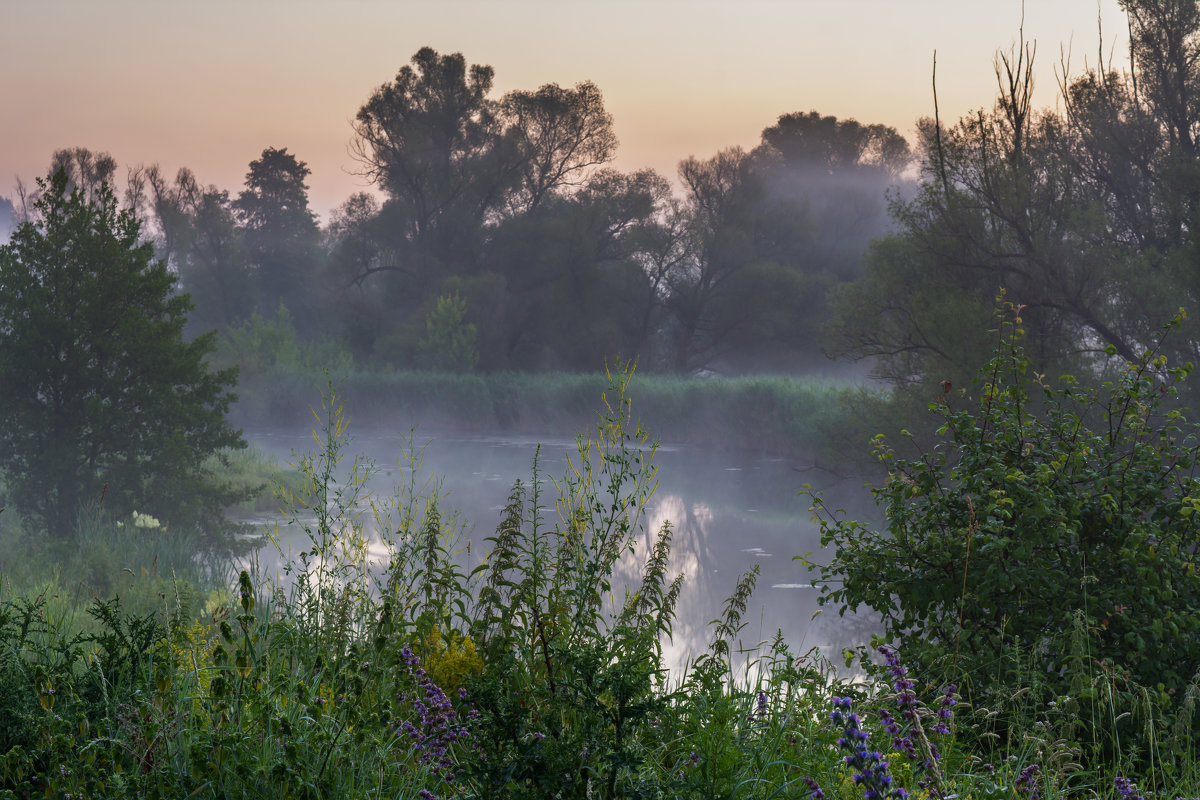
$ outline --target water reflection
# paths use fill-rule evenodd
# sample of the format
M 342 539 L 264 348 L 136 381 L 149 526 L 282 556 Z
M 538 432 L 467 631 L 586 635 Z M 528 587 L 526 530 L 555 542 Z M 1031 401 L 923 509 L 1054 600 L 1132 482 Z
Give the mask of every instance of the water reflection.
M 779 630 L 794 653 L 815 647 L 834 655 L 843 647 L 865 642 L 873 628 L 869 620 L 818 613 L 817 594 L 806 566 L 792 556 L 810 553 L 819 560 L 819 529 L 809 518 L 808 501 L 797 493 L 804 480 L 785 460 L 748 454 L 715 454 L 699 448 L 664 446 L 657 452 L 658 486 L 633 550 L 619 561 L 611 604 L 620 606 L 624 585 L 638 580 L 661 526 L 671 524 L 673 548 L 668 576 L 685 575 L 672 638 L 665 646 L 668 663 L 673 670 L 708 648 L 712 633 L 710 623 L 722 614 L 723 604 L 744 572 L 757 564 L 761 571 L 754 597 L 745 617 L 739 643 L 744 649 L 772 639 Z M 426 477 L 437 476 L 443 505 L 457 508 L 463 529 L 462 563 L 469 568 L 479 563 L 516 479 L 529 483 L 538 441 L 531 438 L 438 435 L 429 438 L 422 452 L 418 487 Z M 402 437 L 378 434 L 356 438 L 348 450 L 363 454 L 381 468 L 368 487 L 377 496 L 391 496 L 414 479 L 401 456 Z M 564 474 L 576 443 L 563 439 L 542 440 L 538 458 L 547 525 L 556 521 L 554 481 Z M 313 445 L 310 435 L 278 431 L 261 431 L 247 436 L 262 451 L 285 460 Z M 309 544 L 304 532 L 294 527 L 279 527 L 279 545 L 293 556 Z M 259 567 L 265 575 L 281 574 L 285 562 L 271 546 L 258 554 Z M 388 553 L 370 524 L 370 511 L 364 505 L 370 556 L 382 563 Z M 860 487 L 844 484 L 830 487 L 845 498 L 866 499 Z

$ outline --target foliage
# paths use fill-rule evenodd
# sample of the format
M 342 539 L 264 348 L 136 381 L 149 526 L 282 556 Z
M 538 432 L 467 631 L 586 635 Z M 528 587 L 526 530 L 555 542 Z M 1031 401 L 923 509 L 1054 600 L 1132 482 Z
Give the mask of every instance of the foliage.
M 637 413 L 665 441 L 691 443 L 718 448 L 749 448 L 786 455 L 844 473 L 851 462 L 857 470 L 877 468 L 865 445 L 881 427 L 886 428 L 899 416 L 888 392 L 832 378 L 770 376 L 708 377 L 640 374 Z M 365 425 L 441 427 L 569 435 L 593 417 L 593 398 L 605 389 L 603 373 L 518 373 L 464 374 L 410 370 L 355 370 L 340 377 L 340 392 L 356 420 Z M 323 378 L 319 371 L 277 367 L 259 376 L 250 375 L 239 384 L 240 399 L 231 416 L 245 427 L 304 423 L 309 403 L 317 403 Z
M 276 368 L 318 371 L 327 370 L 342 372 L 352 367 L 353 361 L 349 353 L 335 341 L 312 343 L 302 341 L 298 335 L 287 307 L 280 304 L 271 319 L 264 318 L 256 309 L 244 321 L 226 326 L 218 338 L 211 360 L 224 367 L 236 366 L 240 377 L 252 379 L 265 374 Z
M 41 187 L 36 219 L 22 224 L 0 252 L 0 458 L 13 502 L 55 538 L 67 537 L 83 504 L 101 504 L 121 514 L 142 506 L 179 529 L 194 529 L 215 546 L 226 531 L 220 512 L 234 497 L 227 488 L 214 484 L 202 462 L 222 447 L 245 446 L 239 434 L 223 418 L 235 396 L 229 390 L 237 374 L 231 370 L 211 372 L 204 361 L 213 346 L 211 335 L 184 342 L 183 327 L 190 305 L 187 296 L 174 293 L 175 280 L 164 264 L 153 260 L 151 246 L 139 242 L 140 224 L 129 212 L 118 210 L 111 190 L 102 184 L 91 200 L 80 190 L 69 191 L 67 174 L 61 171 Z
M 631 537 L 647 538 L 639 511 L 653 484 L 650 442 L 625 425 L 630 407 L 618 374 L 594 436 L 583 437 L 551 511 L 536 460 L 530 484 L 517 483 L 481 567 L 466 572 L 456 545 L 459 522 L 440 500 L 437 484 L 420 480 L 420 450 L 406 453 L 409 482 L 394 499 L 371 497 L 364 487 L 373 465 L 342 460 L 349 440 L 342 406 L 332 392 L 320 414 L 315 451 L 295 459 L 309 486 L 295 493 L 292 522 L 310 533 L 304 551 L 287 559 L 286 580 L 267 584 L 246 571 L 200 603 L 135 608 L 114 600 L 92 602 L 87 615 L 74 616 L 51 589 L 0 601 L 0 797 L 55 796 L 124 797 L 610 797 L 787 799 L 886 796 L 1005 798 L 1023 797 L 1114 798 L 1192 796 L 1200 782 L 1194 758 L 1156 750 L 1190 734 L 1161 724 L 1125 731 L 1116 752 L 1081 759 L 1078 696 L 1048 701 L 1039 691 L 1040 667 L 1021 690 L 997 697 L 994 709 L 975 708 L 892 650 L 882 652 L 886 664 L 847 682 L 813 652 L 796 657 L 779 636 L 767 646 L 735 653 L 756 576 L 744 576 L 713 630 L 711 651 L 668 678 L 658 649 L 669 631 L 677 581 L 671 581 L 670 527 L 654 536 L 639 579 L 622 588 L 613 571 Z M 124 551 L 165 532 L 124 523 L 79 536 Z M 1136 705 L 1119 692 L 1103 698 L 1113 716 L 1092 721 L 1113 731 Z M 1134 758 L 1147 747 L 1174 760 Z M 994 726 L 995 709 L 1007 713 L 1008 729 Z
M 303 477 L 299 471 L 268 456 L 253 446 L 244 449 L 224 451 L 211 457 L 206 465 L 224 482 L 240 492 L 244 498 L 227 509 L 234 514 L 273 513 L 279 511 L 278 490 L 294 491 L 299 489 Z
M 315 216 L 309 209 L 305 180 L 310 173 L 307 165 L 283 148 L 265 148 L 260 157 L 250 163 L 245 188 L 231 205 L 243 227 L 249 266 L 258 284 L 260 310 L 269 311 L 284 303 L 298 313 L 307 312 L 305 293 L 313 288 L 319 235 Z
M 426 336 L 419 341 L 419 359 L 428 367 L 436 371 L 455 372 L 472 372 L 478 362 L 477 335 L 476 326 L 465 321 L 466 304 L 457 294 L 438 297 L 436 305 L 429 313 L 426 319 Z
M 997 95 L 994 104 L 950 123 L 937 117 L 920 121 L 921 189 L 911 198 L 893 198 L 894 233 L 871 250 L 862 279 L 838 289 L 827 342 L 833 354 L 872 358 L 879 375 L 901 384 L 917 383 L 925 392 L 944 379 L 963 384 L 987 357 L 990 346 L 984 337 L 994 295 L 1002 290 L 1025 309 L 1028 355 L 1038 371 L 1084 373 L 1107 346 L 1132 362 L 1154 341 L 1157 322 L 1196 300 L 1196 157 L 1200 132 L 1200 86 L 1194 66 L 1200 53 L 1200 15 L 1196 1 L 1129 0 L 1120 3 L 1129 20 L 1130 62 L 1124 71 L 1103 60 L 1073 77 L 1064 62 L 1055 109 L 1039 109 L 1032 105 L 1036 46 L 1023 42 L 996 56 Z M 1163 346 L 1179 362 L 1196 359 L 1194 321 L 1183 323 L 1186 333 Z
M 822 543 L 836 548 L 830 563 L 819 568 L 827 602 L 849 610 L 864 605 L 880 613 L 888 638 L 903 645 L 907 657 L 924 668 L 967 677 L 969 692 L 1013 691 L 1029 677 L 1014 669 L 1013 653 L 1026 653 L 1049 693 L 1074 695 L 1101 673 L 1146 687 L 1155 703 L 1181 698 L 1200 666 L 1200 584 L 1195 563 L 1198 432 L 1171 400 L 1191 365 L 1171 369 L 1154 349 L 1120 368 L 1115 379 L 1093 390 L 1068 377 L 1055 385 L 1029 369 L 1020 315 L 1014 314 L 1002 319 L 996 355 L 980 376 L 976 397 L 949 391 L 929 409 L 941 421 L 937 446 L 904 459 L 880 441 L 879 454 L 890 472 L 887 482 L 873 494 L 886 515 L 886 530 L 878 531 L 828 512 L 817 497 L 813 503 L 822 525 Z
M 578 448 L 559 487 L 557 525 L 548 524 L 536 458 L 531 485 L 515 484 L 485 563 L 474 571 L 481 579 L 472 632 L 489 667 L 472 685 L 472 695 L 481 713 L 479 739 L 489 756 L 474 766 L 474 775 L 487 796 L 642 797 L 637 780 L 642 758 L 636 747 L 636 733 L 661 705 L 652 690 L 662 679 L 660 633 L 669 635 L 681 579 L 667 580 L 670 526 L 659 531 L 638 585 L 626 588 L 624 601 L 615 600 L 612 579 L 616 565 L 643 532 L 646 504 L 656 485 L 652 460 L 655 448 L 641 427 L 631 428 L 627 371 L 613 376 L 594 435 L 577 437 Z

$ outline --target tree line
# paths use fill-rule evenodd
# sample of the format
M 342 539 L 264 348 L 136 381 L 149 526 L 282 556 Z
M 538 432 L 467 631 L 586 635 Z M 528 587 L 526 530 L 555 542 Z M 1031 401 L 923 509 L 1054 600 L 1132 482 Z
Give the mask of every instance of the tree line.
M 351 148 L 378 192 L 347 197 L 322 227 L 308 206 L 306 163 L 284 148 L 268 147 L 251 165 L 239 194 L 202 183 L 186 168 L 170 179 L 155 166 L 129 169 L 124 204 L 139 216 L 195 305 L 189 331 L 222 329 L 286 309 L 303 338 L 339 342 L 362 364 L 459 370 L 590 370 L 615 357 L 634 358 L 652 370 L 800 370 L 828 356 L 868 359 L 878 375 L 899 386 L 959 385 L 987 360 L 996 297 L 1023 307 L 1031 360 L 1036 369 L 1094 373 L 1108 352 L 1133 361 L 1197 291 L 1196 213 L 1200 194 L 1200 17 L 1195 0 L 1128 0 L 1130 48 L 1125 66 L 1102 61 L 1074 75 L 1067 57 L 1060 63 L 1057 109 L 1032 107 L 1034 45 L 1022 43 L 996 57 L 997 95 L 993 105 L 947 122 L 936 115 L 919 121 L 913 148 L 893 128 L 809 113 L 782 114 L 751 151 L 735 147 L 679 162 L 677 188 L 654 171 L 619 172 L 611 167 L 618 143 L 599 88 L 589 82 L 493 95 L 493 69 L 423 47 L 393 78 L 372 92 L 354 117 Z M 112 181 L 117 167 L 110 157 L 80 149 L 56 152 L 53 165 L 84 186 Z M 1188 320 L 1166 348 L 1174 359 L 1195 359 L 1200 331 Z
M 1034 45 L 1021 42 L 995 59 L 998 93 L 994 104 L 948 124 L 935 116 L 919 123 L 920 186 L 914 197 L 891 205 L 896 231 L 871 244 L 861 279 L 838 288 L 827 339 L 831 354 L 873 358 L 878 373 L 901 386 L 965 382 L 996 345 L 991 318 L 1000 292 L 1022 310 L 1032 368 L 1039 372 L 1093 375 L 1113 356 L 1134 364 L 1159 341 L 1164 326 L 1181 310 L 1194 312 L 1200 275 L 1200 10 L 1194 0 L 1124 0 L 1130 39 L 1127 65 L 1119 70 L 1110 60 L 1073 74 L 1067 57 L 1059 64 L 1059 103 L 1054 111 L 1032 106 Z M 1195 312 L 1161 346 L 1175 364 L 1195 360 L 1200 350 L 1200 332 Z
M 226 329 L 258 313 L 269 319 L 283 306 L 303 337 L 343 341 L 356 360 L 366 364 L 462 370 L 593 370 L 617 357 L 638 358 L 647 370 L 795 368 L 818 358 L 831 288 L 859 276 L 861 253 L 887 226 L 885 190 L 902 179 L 911 160 L 908 144 L 893 128 L 808 113 L 782 115 L 754 149 L 729 148 L 707 158 L 688 157 L 679 164 L 679 191 L 653 170 L 621 172 L 611 167 L 618 143 L 599 88 L 588 81 L 567 89 L 555 84 L 493 96 L 493 69 L 424 48 L 364 102 L 354 119 L 351 148 L 378 193 L 356 193 L 335 209 L 322 227 L 308 204 L 306 163 L 286 148 L 268 147 L 251 164 L 239 193 L 204 184 L 186 167 L 171 178 L 155 166 L 128 169 L 124 205 L 135 213 L 195 304 L 188 330 Z M 80 148 L 56 152 L 50 172 L 64 168 L 74 186 L 113 182 L 118 166 L 109 156 Z

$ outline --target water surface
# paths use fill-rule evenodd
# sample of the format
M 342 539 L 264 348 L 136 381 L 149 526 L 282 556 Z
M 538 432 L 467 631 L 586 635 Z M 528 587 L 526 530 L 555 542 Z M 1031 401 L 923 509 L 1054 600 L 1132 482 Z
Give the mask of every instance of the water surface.
M 658 480 L 634 554 L 622 562 L 620 578 L 635 578 L 658 529 L 668 520 L 674 532 L 670 576 L 682 573 L 686 577 L 668 656 L 672 667 L 706 649 L 711 638 L 710 622 L 721 615 L 724 601 L 732 593 L 740 576 L 757 564 L 761 572 L 740 639 L 743 648 L 771 639 L 780 631 L 794 654 L 816 647 L 836 655 L 842 647 L 865 642 L 873 629 L 865 619 L 838 616 L 832 608 L 818 615 L 818 593 L 803 562 L 792 557 L 809 553 L 820 561 L 819 530 L 810 517 L 808 497 L 800 491 L 805 482 L 824 491 L 831 507 L 870 500 L 861 481 L 838 479 L 825 472 L 769 455 L 738 451 L 718 452 L 696 446 L 663 444 L 653 458 Z M 530 482 L 533 459 L 538 452 L 547 525 L 557 522 L 554 485 L 566 472 L 568 455 L 578 462 L 574 439 L 418 433 L 413 440 L 422 451 L 421 477 L 438 479 L 444 501 L 458 510 L 472 548 L 461 556 L 468 567 L 477 565 L 487 547 L 484 539 L 493 534 L 515 480 Z M 379 470 L 369 487 L 377 495 L 388 495 L 409 480 L 408 459 L 403 456 L 406 437 L 378 432 L 354 437 L 346 453 L 367 456 Z M 262 451 L 286 461 L 314 448 L 312 434 L 283 431 L 247 432 L 247 439 Z M 297 551 L 308 542 L 301 530 L 280 527 L 280 543 Z M 279 568 L 279 558 L 272 552 L 263 552 L 260 559 L 266 571 Z

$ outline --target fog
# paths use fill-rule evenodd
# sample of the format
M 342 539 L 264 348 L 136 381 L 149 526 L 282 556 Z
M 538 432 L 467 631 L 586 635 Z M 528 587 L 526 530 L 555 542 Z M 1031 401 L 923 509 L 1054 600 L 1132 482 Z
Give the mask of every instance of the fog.
M 6 243 L 9 239 L 12 232 L 15 228 L 17 223 L 17 215 L 12 201 L 0 195 L 0 244 Z
M 627 583 L 636 582 L 660 526 L 670 522 L 673 533 L 669 578 L 685 576 L 672 637 L 665 649 L 667 664 L 673 671 L 706 650 L 713 634 L 709 622 L 721 616 L 723 604 L 744 572 L 758 564 L 761 572 L 739 641 L 744 649 L 769 641 L 780 631 L 792 653 L 816 648 L 834 657 L 845 647 L 866 643 L 875 628 L 866 617 L 839 617 L 833 608 L 821 611 L 809 572 L 802 561 L 792 558 L 810 553 L 813 561 L 821 561 L 819 530 L 810 518 L 808 498 L 799 491 L 804 482 L 824 491 L 830 507 L 845 507 L 862 520 L 873 516 L 860 480 L 838 478 L 819 471 L 803 471 L 789 460 L 762 454 L 713 451 L 695 446 L 665 444 L 654 455 L 658 484 L 636 537 L 635 548 L 618 565 L 612 603 L 619 608 Z M 561 438 L 443 433 L 414 437 L 422 456 L 417 486 L 438 481 L 443 513 L 457 509 L 464 536 L 457 549 L 459 564 L 469 570 L 482 562 L 514 481 L 530 482 L 533 458 L 538 449 L 547 529 L 557 525 L 555 481 L 562 481 L 568 455 L 578 462 L 575 441 Z M 368 458 L 379 470 L 367 486 L 377 499 L 396 495 L 411 480 L 405 450 L 407 438 L 385 430 L 360 431 L 349 445 L 345 468 L 355 453 Z M 269 543 L 249 561 L 263 576 L 286 582 L 282 562 L 310 544 L 303 531 L 274 515 L 253 520 L 273 530 L 282 552 Z M 292 462 L 313 445 L 312 433 L 296 430 L 248 431 L 248 441 L 265 453 Z

